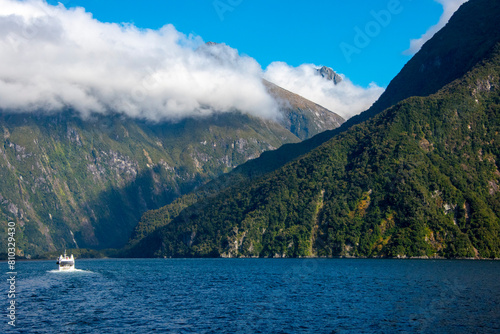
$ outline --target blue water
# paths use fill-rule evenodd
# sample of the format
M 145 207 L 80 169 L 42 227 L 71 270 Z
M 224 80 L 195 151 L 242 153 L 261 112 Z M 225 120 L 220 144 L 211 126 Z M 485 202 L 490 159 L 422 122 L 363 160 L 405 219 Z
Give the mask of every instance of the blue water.
M 324 259 L 120 259 L 76 260 L 76 272 L 57 272 L 55 261 L 17 262 L 17 325 L 15 329 L 9 327 L 5 316 L 0 327 L 4 333 L 412 333 L 500 333 L 500 261 L 484 261 Z M 7 307 L 7 297 L 5 292 L 3 300 Z

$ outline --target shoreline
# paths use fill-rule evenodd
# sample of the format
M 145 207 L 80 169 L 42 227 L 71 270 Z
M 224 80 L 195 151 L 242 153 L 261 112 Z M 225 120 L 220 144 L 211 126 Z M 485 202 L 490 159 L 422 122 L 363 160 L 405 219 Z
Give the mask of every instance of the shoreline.
M 424 256 L 418 257 L 366 257 L 344 256 L 336 256 L 326 257 L 327 256 L 318 257 L 249 257 L 240 256 L 242 257 L 130 257 L 126 258 L 122 257 L 99 257 L 101 258 L 82 257 L 77 259 L 82 260 L 87 260 L 114 259 L 118 260 L 123 259 L 302 259 L 306 260 L 333 259 L 343 259 L 350 260 L 348 259 L 359 260 L 363 259 L 372 260 L 444 260 L 489 261 L 500 261 L 500 258 L 473 258 L 459 257 L 455 258 L 435 257 L 428 257 Z M 51 258 L 39 258 L 35 259 L 17 258 L 16 262 L 26 262 L 49 261 L 55 260 Z M 6 260 L 0 260 L 0 264 L 8 261 Z

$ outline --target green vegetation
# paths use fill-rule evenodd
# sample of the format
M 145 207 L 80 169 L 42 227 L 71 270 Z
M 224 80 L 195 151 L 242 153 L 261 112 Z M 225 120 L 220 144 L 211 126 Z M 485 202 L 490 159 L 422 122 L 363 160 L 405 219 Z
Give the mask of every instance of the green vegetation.
M 500 3 L 487 0 L 473 0 L 463 5 L 444 28 L 421 49 L 392 81 L 383 95 L 368 111 L 350 119 L 337 129 L 324 132 L 298 144 L 284 145 L 275 151 L 267 152 L 167 206 L 143 215 L 123 256 L 303 256 L 307 255 L 342 256 L 473 256 L 494 257 L 497 240 L 497 159 L 494 134 L 498 119 L 494 117 L 498 104 L 495 99 L 498 82 L 497 54 L 494 47 L 500 40 L 497 22 L 500 15 Z M 479 138 L 483 133 L 478 122 L 488 131 L 489 138 Z M 227 202 L 241 197 L 243 205 Z M 396 106 L 373 118 L 385 109 L 396 104 Z M 409 97 L 434 95 L 426 99 Z
M 116 252 L 113 250 L 101 250 L 99 251 L 97 250 L 80 248 L 78 249 L 67 249 L 67 255 L 74 254 L 75 259 L 92 258 L 104 258 L 114 254 Z M 35 257 L 35 259 L 57 259 L 61 255 L 63 251 L 51 251 L 53 252 L 48 252 Z
M 500 257 L 500 173 L 499 168 L 500 94 L 500 47 L 497 46 L 469 73 L 429 97 L 412 97 L 401 102 L 363 123 L 354 126 L 302 157 L 259 179 L 245 180 L 231 187 L 224 187 L 215 195 L 192 195 L 186 198 L 186 203 L 149 213 L 142 218 L 141 226 L 167 224 L 131 245 L 125 255 L 146 256 L 200 257 L 209 256 L 285 256 L 289 257 L 312 256 L 425 257 L 470 257 L 493 258 Z
M 329 117 L 330 129 L 342 121 L 319 106 L 268 83 L 267 87 L 275 97 L 289 101 L 281 124 L 235 113 L 159 124 L 127 119 L 119 115 L 97 116 L 84 120 L 69 112 L 53 115 L 0 113 L 0 205 L 1 229 L 10 220 L 16 221 L 16 242 L 20 257 L 36 257 L 65 248 L 97 249 L 82 252 L 80 256 L 242 256 L 263 257 L 290 256 L 449 257 L 499 258 L 500 190 L 499 151 L 499 31 L 500 2 L 487 0 L 470 0 L 461 7 L 446 26 L 415 55 L 392 82 L 379 100 L 366 112 L 349 120 L 337 129 L 320 133 L 308 140 L 296 143 L 321 131 L 316 117 Z M 119 254 L 109 249 L 123 246 L 129 239 L 129 245 Z M 0 247 L 6 248 L 6 240 L 0 240 Z
M 8 221 L 16 221 L 16 242 L 19 256 L 36 257 L 51 251 L 58 252 L 65 248 L 80 248 L 101 249 L 122 247 L 127 242 L 135 226 L 144 212 L 162 207 L 210 180 L 242 163 L 284 143 L 299 142 L 298 138 L 281 124 L 237 113 L 215 115 L 204 118 L 183 120 L 176 123 L 154 123 L 129 119 L 120 115 L 94 116 L 84 120 L 69 111 L 53 115 L 0 113 L 0 137 L 4 141 L 0 148 L 0 228 L 6 228 Z M 0 247 L 6 248 L 6 240 L 0 240 Z

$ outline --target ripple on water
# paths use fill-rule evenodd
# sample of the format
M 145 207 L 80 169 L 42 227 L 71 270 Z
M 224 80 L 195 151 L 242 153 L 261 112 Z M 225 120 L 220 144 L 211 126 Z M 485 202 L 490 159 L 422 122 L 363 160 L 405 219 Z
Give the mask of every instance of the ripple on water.
M 54 262 L 29 262 L 20 264 L 18 281 L 19 287 L 19 328 L 36 333 L 119 333 L 132 332 L 233 333 L 280 332 L 284 333 L 385 332 L 472 332 L 492 333 L 499 329 L 500 262 L 361 260 L 335 259 L 302 260 L 298 259 L 168 260 L 117 260 L 101 259 L 79 261 L 80 269 L 69 271 L 54 270 Z

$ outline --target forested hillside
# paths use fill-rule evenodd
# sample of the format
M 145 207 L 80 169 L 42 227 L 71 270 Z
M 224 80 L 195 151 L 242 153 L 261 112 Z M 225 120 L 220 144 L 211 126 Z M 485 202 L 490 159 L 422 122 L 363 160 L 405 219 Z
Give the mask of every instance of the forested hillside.
M 140 256 L 397 256 L 493 257 L 500 256 L 499 224 L 500 220 L 499 165 L 500 95 L 500 50 L 498 45 L 490 50 L 488 56 L 462 78 L 453 82 L 429 97 L 412 97 L 397 104 L 367 122 L 354 126 L 303 157 L 254 182 L 241 183 L 182 211 L 170 224 L 146 237 L 129 254 Z
M 86 248 L 97 249 L 122 247 L 130 237 L 133 229 L 144 212 L 162 207 L 199 186 L 268 150 L 273 150 L 285 143 L 294 143 L 324 130 L 336 127 L 343 121 L 341 117 L 296 95 L 294 102 L 307 107 L 298 110 L 291 102 L 281 109 L 283 117 L 280 121 L 262 119 L 237 112 L 217 114 L 200 118 L 187 118 L 182 120 L 154 122 L 130 118 L 117 113 L 82 118 L 78 113 L 70 111 L 48 114 L 42 111 L 38 113 L 0 112 L 0 137 L 3 141 L 0 151 L 0 215 L 5 229 L 9 220 L 17 222 L 17 243 L 20 256 L 35 256 L 58 249 L 71 248 Z M 6 246 L 6 238 L 0 244 Z
M 141 219 L 132 236 L 129 247 L 135 244 L 144 237 L 158 228 L 167 225 L 175 218 L 184 217 L 194 210 L 201 210 L 209 198 L 216 196 L 220 192 L 241 182 L 244 187 L 268 173 L 279 169 L 286 164 L 333 138 L 337 141 L 344 136 L 344 132 L 357 124 L 369 119 L 391 105 L 411 96 L 425 96 L 438 92 L 443 86 L 463 77 L 483 60 L 492 58 L 492 49 L 500 39 L 500 32 L 496 23 L 500 15 L 500 3 L 486 0 L 474 0 L 466 3 L 456 12 L 447 25 L 429 41 L 420 50 L 391 82 L 387 89 L 377 102 L 367 111 L 350 119 L 337 129 L 323 132 L 308 140 L 295 144 L 284 145 L 275 151 L 266 152 L 259 157 L 240 166 L 230 173 L 221 176 L 208 184 L 160 209 L 147 212 Z

